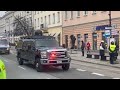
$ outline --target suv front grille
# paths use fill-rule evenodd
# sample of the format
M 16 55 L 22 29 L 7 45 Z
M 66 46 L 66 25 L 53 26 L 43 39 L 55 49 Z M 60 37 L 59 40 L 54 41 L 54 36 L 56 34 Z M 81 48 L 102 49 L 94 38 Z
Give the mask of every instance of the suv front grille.
M 0 50 L 6 50 L 6 48 L 0 48 Z
M 56 59 L 62 59 L 66 57 L 67 57 L 67 51 L 51 51 L 54 52 L 55 53 Z M 51 52 L 50 52 L 48 56 L 50 59 L 50 56 Z

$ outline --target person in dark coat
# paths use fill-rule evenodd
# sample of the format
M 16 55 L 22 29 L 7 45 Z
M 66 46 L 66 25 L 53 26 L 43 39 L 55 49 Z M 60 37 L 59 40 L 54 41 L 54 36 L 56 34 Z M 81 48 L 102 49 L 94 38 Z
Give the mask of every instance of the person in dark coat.
M 101 41 L 100 46 L 100 52 L 101 60 L 102 60 L 106 59 L 104 58 L 105 54 L 105 47 L 106 49 L 104 41 Z
M 84 55 L 85 44 L 83 40 L 82 42 L 81 48 L 82 54 L 83 57 Z
M 118 56 L 119 46 L 116 41 L 115 43 L 116 47 L 115 54 L 115 61 L 116 61 Z

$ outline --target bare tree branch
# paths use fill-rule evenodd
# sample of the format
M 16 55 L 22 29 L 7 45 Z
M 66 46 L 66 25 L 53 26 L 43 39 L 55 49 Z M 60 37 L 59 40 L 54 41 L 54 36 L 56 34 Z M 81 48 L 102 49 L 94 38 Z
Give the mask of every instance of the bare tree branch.
M 26 19 L 22 17 L 15 17 L 15 19 L 13 25 L 15 27 L 14 31 L 14 35 L 22 35 L 27 34 L 27 36 L 30 36 L 31 32 L 33 32 L 34 31 L 32 27 L 30 28 L 29 22 L 31 21 L 26 21 Z

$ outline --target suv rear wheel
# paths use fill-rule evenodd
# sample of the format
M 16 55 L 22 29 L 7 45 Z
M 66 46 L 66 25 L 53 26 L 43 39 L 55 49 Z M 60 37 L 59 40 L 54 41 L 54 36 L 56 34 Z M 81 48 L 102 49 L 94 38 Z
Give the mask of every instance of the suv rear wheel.
M 36 67 L 37 72 L 42 72 L 43 70 L 43 64 L 42 66 L 39 58 L 36 58 L 35 65 L 35 69 Z
M 69 70 L 70 64 L 63 64 L 62 67 L 63 70 Z

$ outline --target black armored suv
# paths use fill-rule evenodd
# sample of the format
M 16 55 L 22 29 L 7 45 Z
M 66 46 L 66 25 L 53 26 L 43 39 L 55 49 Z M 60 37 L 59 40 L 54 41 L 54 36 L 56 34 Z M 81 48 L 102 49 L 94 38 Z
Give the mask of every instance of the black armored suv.
M 25 61 L 26 62 L 27 62 L 34 65 L 37 71 L 39 72 L 43 71 L 45 65 L 46 66 L 52 65 L 55 66 L 62 66 L 63 71 L 64 70 L 68 70 L 70 66 L 71 59 L 67 51 L 68 50 L 64 48 L 59 46 L 58 42 L 57 42 L 53 36 L 33 36 L 29 37 L 25 37 L 21 39 L 18 43 L 17 50 L 17 58 L 19 65 L 23 65 Z

